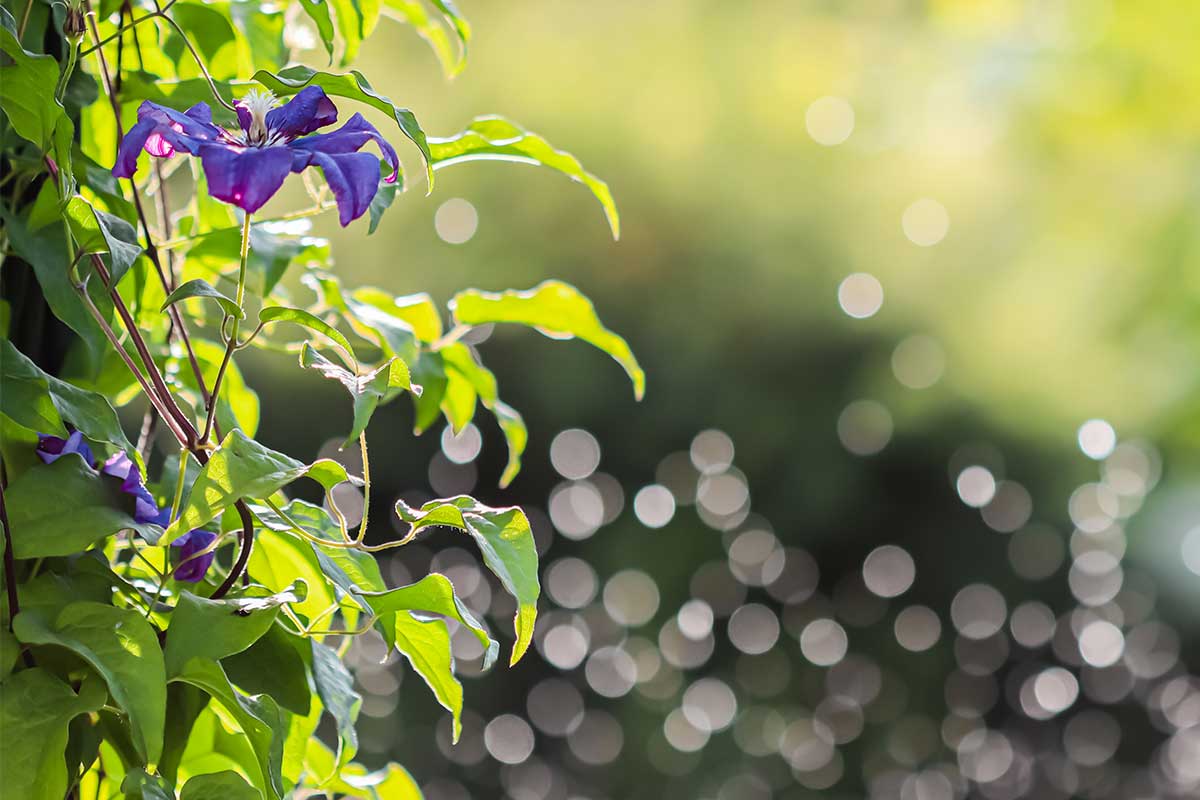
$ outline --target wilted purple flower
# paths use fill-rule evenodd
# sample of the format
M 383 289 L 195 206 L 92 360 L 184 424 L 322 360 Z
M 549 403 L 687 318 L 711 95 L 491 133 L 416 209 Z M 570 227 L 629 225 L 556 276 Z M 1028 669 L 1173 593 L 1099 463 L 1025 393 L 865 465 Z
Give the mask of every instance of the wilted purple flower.
M 57 436 L 39 433 L 36 453 L 46 465 L 52 463 L 64 455 L 76 452 L 90 468 L 95 460 L 89 446 L 83 439 L 82 434 L 76 430 L 65 439 Z
M 400 168 L 395 149 L 357 112 L 345 125 L 331 133 L 308 135 L 337 121 L 337 109 L 321 88 L 309 86 L 279 108 L 272 93 L 252 91 L 236 104 L 241 131 L 229 131 L 213 123 L 210 107 L 201 101 L 183 113 L 145 100 L 138 109 L 138 122 L 126 133 L 120 145 L 113 171 L 114 177 L 132 177 L 142 148 L 155 157 L 169 157 L 179 150 L 200 157 L 211 195 L 253 214 L 276 193 L 289 173 L 298 173 L 311 166 L 320 167 L 338 205 L 340 222 L 344 227 L 367 211 L 381 180 L 380 159 L 373 154 L 357 152 L 370 141 L 375 141 L 393 172 L 387 182 L 395 182 Z
M 165 528 L 169 521 L 170 509 L 164 509 L 160 511 L 153 497 L 144 485 L 140 469 L 122 450 L 109 458 L 101 468 L 103 473 L 117 477 L 123 481 L 121 490 L 135 497 L 135 507 L 134 520 L 139 523 L 152 523 Z
M 172 547 L 180 548 L 179 559 L 179 565 L 174 572 L 174 576 L 177 581 L 196 583 L 201 582 L 214 559 L 215 551 L 211 551 L 192 558 L 198 553 L 211 545 L 217 538 L 216 534 L 202 529 L 194 529 L 172 541 Z

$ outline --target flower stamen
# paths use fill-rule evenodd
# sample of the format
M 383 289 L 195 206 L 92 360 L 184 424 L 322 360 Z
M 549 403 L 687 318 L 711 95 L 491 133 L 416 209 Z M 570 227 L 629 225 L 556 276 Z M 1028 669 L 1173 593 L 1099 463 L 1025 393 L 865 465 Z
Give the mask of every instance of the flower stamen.
M 246 132 L 246 144 L 253 146 L 262 146 L 268 143 L 270 135 L 265 119 L 267 112 L 278 106 L 279 102 L 273 93 L 268 90 L 251 89 L 237 104 L 249 113 L 251 120 Z

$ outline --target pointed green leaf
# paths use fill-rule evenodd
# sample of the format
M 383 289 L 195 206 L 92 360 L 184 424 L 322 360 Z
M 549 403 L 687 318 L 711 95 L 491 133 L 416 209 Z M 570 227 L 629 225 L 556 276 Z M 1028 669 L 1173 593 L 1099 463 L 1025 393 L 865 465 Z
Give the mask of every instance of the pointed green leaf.
M 16 422 L 39 432 L 66 435 L 61 419 L 71 422 L 85 436 L 94 441 L 112 444 L 128 452 L 134 450 L 125 435 L 116 412 L 103 395 L 77 387 L 44 372 L 6 339 L 0 339 L 0 382 L 4 386 L 0 396 L 0 410 Z
M 247 649 L 269 630 L 277 617 L 279 606 L 285 603 L 300 603 L 308 591 L 302 581 L 277 593 L 264 597 L 243 597 L 215 600 L 199 597 L 186 591 L 180 592 L 176 606 L 171 614 L 164 656 L 168 678 L 177 675 L 191 658 L 200 657 L 219 660 Z
M 109 268 L 110 272 L 110 288 L 117 285 L 143 250 L 139 242 L 134 228 L 128 221 L 92 206 L 92 212 L 110 256 Z
M 145 769 L 137 768 L 127 773 L 121 783 L 121 790 L 127 800 L 175 800 L 175 793 L 172 786 L 161 776 L 149 774 Z
M 165 311 L 170 306 L 181 301 L 192 298 L 208 298 L 217 302 L 224 314 L 240 319 L 245 319 L 245 312 L 236 302 L 213 287 L 206 281 L 202 279 L 192 279 L 177 287 L 166 299 L 159 311 Z
M 197 658 L 187 663 L 180 674 L 172 678 L 172 682 L 182 682 L 201 689 L 224 708 L 241 729 L 253 750 L 258 769 L 258 776 L 252 776 L 253 784 L 271 800 L 279 800 L 283 794 L 282 765 L 283 748 L 288 729 L 287 716 L 270 697 L 265 695 L 245 696 L 234 690 L 220 664 L 210 660 Z
M 335 328 L 311 313 L 301 309 L 282 306 L 270 306 L 262 309 L 258 315 L 261 323 L 284 322 L 290 322 L 301 326 L 325 336 L 341 349 L 351 364 L 357 364 L 357 358 L 351 345 L 344 335 Z
M 82 551 L 95 542 L 124 529 L 136 530 L 149 542 L 158 542 L 163 530 L 155 525 L 138 523 L 133 519 L 135 497 L 121 491 L 121 479 L 92 471 L 79 457 L 68 456 L 47 465 L 38 465 L 24 472 L 7 488 L 5 496 L 12 533 L 14 554 L 18 559 L 69 555 Z
M 389 99 L 377 93 L 362 73 L 353 70 L 346 74 L 340 75 L 317 71 L 301 65 L 295 65 L 274 74 L 266 70 L 259 70 L 252 78 L 279 96 L 289 96 L 310 85 L 318 86 L 331 95 L 349 98 L 369 105 L 392 117 L 406 137 L 410 139 L 419 149 L 426 165 L 427 179 L 431 191 L 433 184 L 432 158 L 426 136 L 410 109 L 398 107 Z
M 620 230 L 619 216 L 610 191 L 606 183 L 585 170 L 577 158 L 569 153 L 554 148 L 543 138 L 500 116 L 477 117 L 464 131 L 449 138 L 428 138 L 432 168 L 436 170 L 459 163 L 480 160 L 498 160 L 549 167 L 588 187 L 602 206 L 614 238 L 619 240 Z
M 334 649 L 312 639 L 312 669 L 313 681 L 322 704 L 334 718 L 339 735 L 338 764 L 343 764 L 351 760 L 359 747 L 355 724 L 363 700 L 353 687 L 353 679 Z
M 180 795 L 180 800 L 261 800 L 261 794 L 236 772 L 229 770 L 194 776 L 185 783 Z
M 99 710 L 107 698 L 102 682 L 96 679 L 84 680 L 77 695 L 68 684 L 44 669 L 30 668 L 5 677 L 0 683 L 0 779 L 0 800 L 63 800 L 68 786 L 67 765 L 63 756 L 68 744 L 68 724 L 78 715 Z
M 540 591 L 537 550 L 528 520 L 519 507 L 491 508 L 466 495 L 452 498 L 431 501 L 414 510 L 401 500 L 396 503 L 396 514 L 411 527 L 406 540 L 428 526 L 447 526 L 468 532 L 479 547 L 486 565 L 501 581 L 505 588 L 519 603 L 514 620 L 516 639 L 509 664 L 515 664 L 524 654 L 532 639 Z
M 495 416 L 505 437 L 508 449 L 508 458 L 506 466 L 499 483 L 500 488 L 506 488 L 519 473 L 521 466 L 521 458 L 528 441 L 528 432 L 522 416 L 515 409 L 501 401 L 497 400 L 492 404 L 491 410 Z
M 0 50 L 12 60 L 0 68 L 0 84 L 4 85 L 0 97 L 0 104 L 14 130 L 21 136 L 44 149 L 50 140 L 56 125 L 65 112 L 61 104 L 54 98 L 60 73 L 59 65 L 52 56 L 31 53 L 23 49 L 16 35 L 16 23 L 6 7 L 0 13 Z
M 308 465 L 270 449 L 247 437 L 239 429 L 234 429 L 225 438 L 221 445 L 201 470 L 185 506 L 166 534 L 170 542 L 185 532 L 204 525 L 238 500 L 244 498 L 266 498 L 284 486 L 306 475 L 328 488 L 350 478 L 344 467 L 330 459 L 322 459 Z
M 591 302 L 574 287 L 560 281 L 551 280 L 525 291 L 510 290 L 498 293 L 469 290 L 458 293 L 449 303 L 454 317 L 459 324 L 476 325 L 491 323 L 516 323 L 533 327 L 551 338 L 578 338 L 606 352 L 623 366 L 633 383 L 635 395 L 640 400 L 644 393 L 645 375 L 625 340 L 602 325 Z
M 498 654 L 499 644 L 490 637 L 485 629 L 456 595 L 453 585 L 447 577 L 439 573 L 431 573 L 416 583 L 384 592 L 362 592 L 361 596 L 366 598 L 376 614 L 399 611 L 420 611 L 438 614 L 457 620 L 474 634 L 485 650 L 483 669 L 489 668 Z
M 301 5 L 316 27 L 318 35 L 331 61 L 333 56 L 334 25 L 331 18 L 329 6 L 326 0 L 300 0 Z
M 64 426 L 60 415 L 51 398 L 46 374 L 16 349 L 8 339 L 1 339 L 0 344 L 0 382 L 4 386 L 0 396 L 0 411 L 19 424 L 38 432 L 66 436 L 68 432 Z
M 87 601 L 68 604 L 51 622 L 35 612 L 22 612 L 13 619 L 14 633 L 20 641 L 28 644 L 61 646 L 71 650 L 88 662 L 104 679 L 114 700 L 127 714 L 135 743 L 140 755 L 149 762 L 157 762 L 162 750 L 166 703 L 165 672 L 163 658 L 154 628 L 136 611 Z
M 397 647 L 409 663 L 428 685 L 438 702 L 452 714 L 453 726 L 453 740 L 456 744 L 461 733 L 461 713 L 463 701 L 463 692 L 461 684 L 453 673 L 453 662 L 449 633 L 445 622 L 439 618 L 427 621 L 418 620 L 406 611 L 396 614 L 395 630 Z
M 221 662 L 230 680 L 240 689 L 250 694 L 268 694 L 282 707 L 300 716 L 307 716 L 313 706 L 306 665 L 298 649 L 309 645 L 304 639 L 289 632 L 277 622 L 260 638 L 246 650 L 224 658 Z
M 453 45 L 447 31 L 448 26 L 429 14 L 423 3 L 418 0 L 385 0 L 386 5 L 413 28 L 430 46 L 435 53 L 447 78 L 454 78 L 462 71 L 466 64 L 467 49 L 470 33 L 469 25 L 457 12 L 453 5 L 435 0 L 434 4 L 443 12 L 451 30 L 457 35 L 458 43 L 457 47 Z

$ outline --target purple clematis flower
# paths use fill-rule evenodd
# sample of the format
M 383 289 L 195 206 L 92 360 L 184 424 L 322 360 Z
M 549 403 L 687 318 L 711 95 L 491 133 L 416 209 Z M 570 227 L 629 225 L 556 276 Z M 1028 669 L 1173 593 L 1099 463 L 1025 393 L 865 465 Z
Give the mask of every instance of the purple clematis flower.
M 145 487 L 139 467 L 123 452 L 118 452 L 109 458 L 100 469 L 103 473 L 117 477 L 123 481 L 121 490 L 135 498 L 135 508 L 134 519 L 139 523 L 153 523 L 165 528 L 169 521 L 170 509 L 159 510 L 153 497 Z
M 179 565 L 174 572 L 174 576 L 177 581 L 196 583 L 200 582 L 213 562 L 215 551 L 211 551 L 199 556 L 191 557 L 208 547 L 218 536 L 214 533 L 200 529 L 194 529 L 172 541 L 172 547 L 180 548 L 179 557 Z
M 52 463 L 62 456 L 72 453 L 78 454 L 90 468 L 95 460 L 92 452 L 79 431 L 74 431 L 66 439 L 56 436 L 39 433 L 36 452 L 40 459 L 46 464 Z
M 126 133 L 120 145 L 112 175 L 127 178 L 134 174 L 141 149 L 157 157 L 169 157 L 179 150 L 200 158 L 211 195 L 253 214 L 277 192 L 290 172 L 298 173 L 311 166 L 320 167 L 337 203 L 342 227 L 367 212 L 381 180 L 380 159 L 371 153 L 357 152 L 371 140 L 377 144 L 393 173 L 384 180 L 395 182 L 400 171 L 395 149 L 357 112 L 342 127 L 330 133 L 314 134 L 316 130 L 337 121 L 337 109 L 321 88 L 312 86 L 304 88 L 282 107 L 271 92 L 250 92 L 236 104 L 240 131 L 227 130 L 213 123 L 210 107 L 201 101 L 183 113 L 145 100 L 138 109 L 138 122 Z

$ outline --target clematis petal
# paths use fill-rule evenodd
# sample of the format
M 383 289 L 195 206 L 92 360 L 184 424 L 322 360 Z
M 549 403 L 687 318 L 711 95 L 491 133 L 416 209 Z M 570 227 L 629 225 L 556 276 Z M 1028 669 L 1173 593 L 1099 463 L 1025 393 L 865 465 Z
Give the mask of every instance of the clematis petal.
M 306 135 L 337 121 L 338 112 L 334 104 L 320 87 L 310 86 L 303 89 L 281 107 L 273 109 L 266 114 L 265 120 L 268 130 L 273 134 L 281 134 L 288 139 Z
M 210 194 L 218 199 L 238 206 L 248 213 L 256 211 L 276 193 L 291 170 L 293 158 L 292 154 L 287 147 L 248 148 L 223 144 L 205 144 L 199 150 Z
M 39 441 L 36 450 L 37 456 L 46 464 L 52 463 L 62 456 L 73 453 L 79 454 L 90 468 L 94 462 L 94 457 L 89 446 L 83 439 L 82 435 L 79 431 L 75 431 L 66 439 L 52 435 L 38 434 Z
M 200 555 L 196 555 L 213 543 L 217 537 L 214 533 L 199 529 L 195 529 L 183 535 L 172 542 L 172 546 L 180 548 L 179 563 L 174 572 L 175 580 L 194 583 L 201 581 L 214 560 L 214 550 Z
M 374 141 L 379 147 L 384 159 L 392 169 L 392 174 L 387 180 L 394 183 L 399 174 L 399 161 L 395 150 L 370 122 L 357 112 L 339 129 L 329 133 L 312 135 L 295 141 L 290 144 L 293 149 L 334 155 L 357 152 L 370 141 Z
M 334 155 L 316 151 L 312 156 L 312 163 L 321 168 L 326 181 L 333 193 L 339 210 L 339 222 L 344 227 L 365 213 L 378 190 L 380 179 L 379 159 L 371 153 L 350 153 Z
M 144 485 L 139 467 L 123 452 L 118 452 L 109 458 L 102 467 L 102 472 L 122 480 L 121 490 L 135 498 L 134 520 L 140 523 L 162 524 L 163 515 L 153 497 Z
M 138 109 L 138 121 L 123 137 L 119 147 L 116 162 L 112 171 L 115 177 L 129 178 L 135 173 L 138 157 L 142 149 L 158 157 L 172 156 L 176 150 L 184 150 L 195 155 L 203 142 L 218 141 L 225 135 L 222 129 L 211 122 L 211 110 L 205 103 L 199 103 L 182 113 L 146 100 Z

